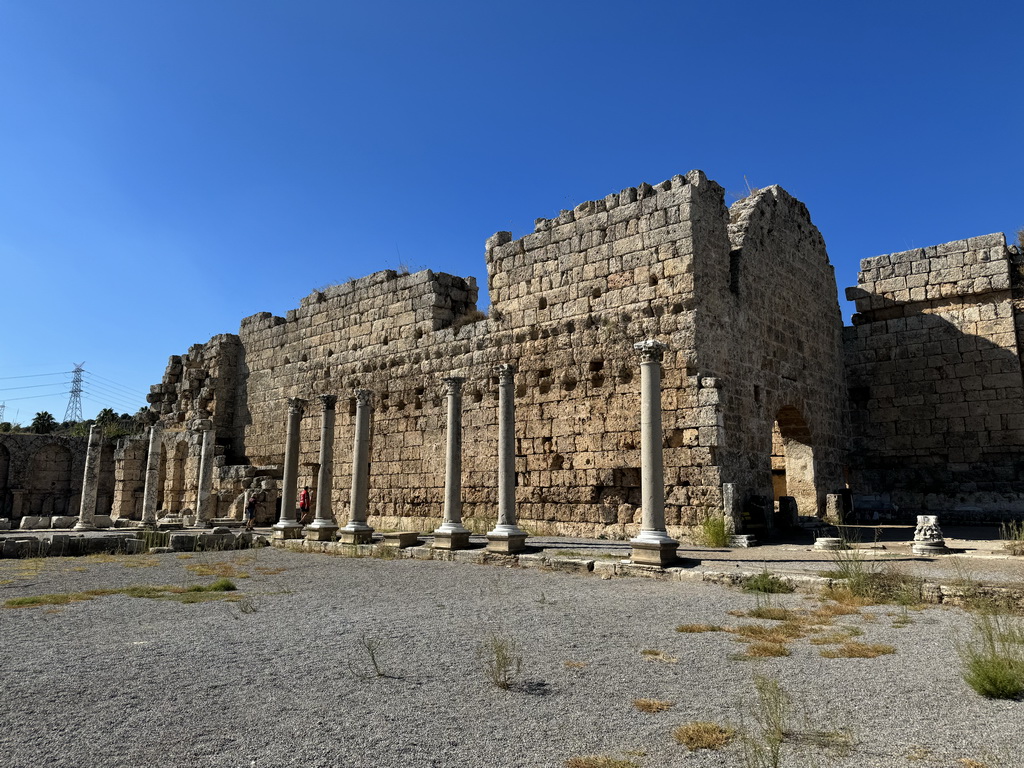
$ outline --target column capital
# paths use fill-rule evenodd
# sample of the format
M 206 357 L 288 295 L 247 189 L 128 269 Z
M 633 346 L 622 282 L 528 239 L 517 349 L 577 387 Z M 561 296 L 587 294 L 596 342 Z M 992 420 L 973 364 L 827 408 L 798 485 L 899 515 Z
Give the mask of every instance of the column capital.
M 665 344 L 653 339 L 648 339 L 634 344 L 633 347 L 639 356 L 641 363 L 662 362 L 664 351 L 669 347 Z
M 355 392 L 355 397 L 358 405 L 363 407 L 370 405 L 372 401 L 373 391 L 368 389 L 357 389 Z
M 288 409 L 290 414 L 294 414 L 303 415 L 307 401 L 300 398 L 288 398 Z
M 337 399 L 337 395 L 329 394 L 320 394 L 318 397 L 321 402 L 323 411 L 335 410 Z
M 511 383 L 517 370 L 515 364 L 501 364 L 496 368 L 500 381 L 503 383 Z
M 461 388 L 466 379 L 464 377 L 456 376 L 442 377 L 442 382 L 444 386 L 446 395 L 456 395 L 460 394 Z

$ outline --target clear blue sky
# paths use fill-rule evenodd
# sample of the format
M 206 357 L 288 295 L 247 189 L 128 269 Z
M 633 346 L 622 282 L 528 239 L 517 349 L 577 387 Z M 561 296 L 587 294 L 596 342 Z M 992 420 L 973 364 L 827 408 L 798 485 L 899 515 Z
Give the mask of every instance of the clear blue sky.
M 10 378 L 67 371 L 78 361 L 94 376 L 82 404 L 87 419 L 103 406 L 134 412 L 173 355 L 220 332 L 236 332 L 241 318 L 263 310 L 283 314 L 314 288 L 403 264 L 474 276 L 485 287 L 484 240 L 495 231 L 530 232 L 533 220 L 628 187 L 700 168 L 728 190 L 730 203 L 750 185 L 780 184 L 805 203 L 825 237 L 841 289 L 855 283 L 859 258 L 1024 226 L 1024 4 L 1008 2 L 586 2 L 359 2 L 286 0 L 0 0 L 0 257 L 4 324 L 0 339 L 0 401 L 7 404 L 5 419 L 26 423 L 42 408 L 62 419 L 67 403 L 66 377 Z

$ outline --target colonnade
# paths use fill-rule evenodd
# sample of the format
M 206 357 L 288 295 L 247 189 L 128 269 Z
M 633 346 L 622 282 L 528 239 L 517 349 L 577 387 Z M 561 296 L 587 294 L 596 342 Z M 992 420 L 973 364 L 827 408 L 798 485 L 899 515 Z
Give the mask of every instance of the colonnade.
M 352 479 L 348 521 L 340 528 L 331 509 L 334 437 L 337 395 L 320 394 L 321 422 L 318 486 L 314 520 L 305 526 L 299 521 L 296 506 L 301 422 L 308 402 L 300 398 L 288 398 L 281 512 L 272 530 L 275 538 L 288 539 L 305 537 L 310 540 L 362 544 L 372 541 L 374 530 L 368 523 L 370 431 L 374 393 L 366 388 L 355 391 L 355 425 L 352 458 Z M 641 462 L 642 518 L 640 535 L 631 540 L 633 562 L 664 566 L 673 561 L 680 542 L 668 536 L 665 523 L 661 407 L 661 363 L 666 345 L 653 339 L 634 344 L 641 366 Z M 498 514 L 496 526 L 486 534 L 489 550 L 505 553 L 522 552 L 529 535 L 517 525 L 515 494 L 515 365 L 505 364 L 498 367 Z M 462 376 L 448 376 L 443 379 L 447 402 L 446 460 L 443 521 L 434 532 L 434 548 L 452 550 L 469 548 L 470 531 L 462 523 Z M 156 526 L 162 434 L 160 426 L 150 427 L 143 502 L 142 525 Z M 197 425 L 202 434 L 196 524 L 201 527 L 209 525 L 215 434 L 209 421 Z M 90 434 L 78 530 L 90 530 L 95 509 L 101 434 L 95 425 Z
M 316 518 L 304 528 L 298 521 L 296 511 L 299 429 L 306 401 L 296 398 L 289 399 L 281 515 L 272 530 L 274 538 L 305 538 L 315 541 L 337 540 L 351 545 L 371 542 L 374 530 L 368 523 L 370 427 L 373 407 L 373 391 L 359 388 L 354 394 L 356 399 L 351 492 L 348 521 L 339 528 L 331 512 L 330 504 L 336 395 L 319 395 L 322 405 L 322 420 Z M 653 339 L 634 344 L 641 366 L 641 461 L 642 515 L 641 532 L 631 541 L 633 562 L 663 566 L 673 562 L 679 542 L 668 535 L 665 524 L 661 413 L 661 363 L 666 345 Z M 496 526 L 486 534 L 488 550 L 510 554 L 524 551 L 528 534 L 518 526 L 515 499 L 515 365 L 505 364 L 498 367 L 498 514 Z M 462 523 L 462 389 L 465 377 L 449 376 L 442 379 L 447 401 L 447 422 L 443 521 L 433 533 L 433 547 L 450 550 L 469 548 L 470 531 Z

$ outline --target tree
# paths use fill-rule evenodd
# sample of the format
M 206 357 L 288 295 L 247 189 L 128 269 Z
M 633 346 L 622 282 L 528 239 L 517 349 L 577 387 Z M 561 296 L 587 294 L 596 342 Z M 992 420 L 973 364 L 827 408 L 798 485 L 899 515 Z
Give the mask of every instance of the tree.
M 36 414 L 31 424 L 32 431 L 38 434 L 46 434 L 52 432 L 58 425 L 58 423 L 53 415 L 45 410 Z

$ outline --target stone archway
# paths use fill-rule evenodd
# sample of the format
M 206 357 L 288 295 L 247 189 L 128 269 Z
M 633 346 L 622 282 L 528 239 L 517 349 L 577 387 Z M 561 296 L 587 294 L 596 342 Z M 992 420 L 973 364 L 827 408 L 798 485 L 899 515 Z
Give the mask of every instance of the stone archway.
M 819 516 L 819 507 L 815 480 L 813 439 L 807 424 L 799 410 L 791 406 L 785 406 L 779 410 L 773 426 L 771 467 L 774 498 L 777 502 L 781 496 L 791 496 L 796 500 L 798 514 L 806 516 Z

